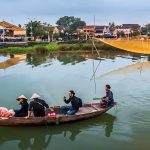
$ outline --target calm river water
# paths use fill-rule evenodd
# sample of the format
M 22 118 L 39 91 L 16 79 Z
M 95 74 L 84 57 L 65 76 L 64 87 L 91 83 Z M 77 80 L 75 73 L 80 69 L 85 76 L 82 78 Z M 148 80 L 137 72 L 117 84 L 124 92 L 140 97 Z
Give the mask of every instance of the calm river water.
M 93 57 L 91 53 L 63 53 L 39 55 L 38 54 L 28 55 L 24 58 L 19 58 L 23 56 L 11 55 L 0 55 L 0 106 L 4 106 L 10 108 L 19 108 L 16 100 L 17 96 L 23 94 L 29 98 L 31 97 L 32 93 L 36 92 L 51 105 L 62 105 L 63 103 L 62 97 L 71 89 L 75 90 L 77 96 L 81 97 L 83 101 L 91 103 L 94 97 L 101 97 L 105 94 L 104 87 L 107 83 L 111 85 L 114 96 L 118 104 L 117 107 L 112 109 L 100 117 L 89 120 L 68 124 L 64 124 L 60 126 L 30 127 L 0 127 L 0 150 L 8 150 L 12 149 L 17 150 L 64 150 L 68 149 L 75 150 L 101 150 L 107 150 L 111 149 L 116 150 L 148 150 L 150 147 L 150 84 L 150 55 L 133 54 L 126 52 L 110 51 L 100 52 L 101 58 L 99 58 L 95 53 Z

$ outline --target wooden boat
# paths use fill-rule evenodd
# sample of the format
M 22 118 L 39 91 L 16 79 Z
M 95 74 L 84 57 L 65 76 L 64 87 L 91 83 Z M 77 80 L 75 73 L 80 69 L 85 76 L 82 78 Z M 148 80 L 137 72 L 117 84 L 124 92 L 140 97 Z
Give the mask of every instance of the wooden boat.
M 47 116 L 43 117 L 31 117 L 28 119 L 23 118 L 25 117 L 16 117 L 4 118 L 0 118 L 0 126 L 38 126 L 47 125 L 56 124 L 58 125 L 62 123 L 66 123 L 76 121 L 88 119 L 93 118 L 99 116 L 107 111 L 113 107 L 116 103 L 115 102 L 112 106 L 105 108 L 100 107 L 100 104 L 98 103 L 94 103 L 90 104 L 84 104 L 83 107 L 80 108 L 78 112 L 74 115 L 68 116 L 70 115 L 64 115 L 60 113 L 60 106 L 55 106 L 50 108 L 53 108 L 55 113 L 57 114 L 55 118 L 51 118 Z

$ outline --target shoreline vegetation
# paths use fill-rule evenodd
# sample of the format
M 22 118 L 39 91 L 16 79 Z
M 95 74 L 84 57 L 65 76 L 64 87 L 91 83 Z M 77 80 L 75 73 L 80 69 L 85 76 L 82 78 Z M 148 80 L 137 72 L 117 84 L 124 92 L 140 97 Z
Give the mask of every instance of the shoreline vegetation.
M 29 41 L 28 46 L 20 47 L 8 47 L 0 48 L 0 54 L 5 53 L 16 54 L 35 53 L 35 52 L 40 54 L 51 52 L 64 52 L 69 51 L 73 52 L 82 51 L 92 51 L 92 46 L 93 48 L 92 42 L 91 40 L 85 41 L 87 40 L 80 41 L 76 40 L 73 40 L 69 41 L 54 43 L 49 43 L 51 44 L 42 43 L 30 42 Z M 117 48 L 111 46 L 104 43 L 100 41 L 95 41 L 96 48 L 99 50 L 117 50 Z

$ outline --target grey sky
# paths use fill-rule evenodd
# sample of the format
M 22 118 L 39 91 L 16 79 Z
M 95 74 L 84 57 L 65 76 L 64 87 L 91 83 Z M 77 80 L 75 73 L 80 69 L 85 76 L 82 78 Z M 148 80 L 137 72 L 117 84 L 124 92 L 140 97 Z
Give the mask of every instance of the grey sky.
M 55 24 L 59 17 L 66 16 L 64 15 L 80 17 L 89 24 L 93 24 L 93 19 L 95 14 L 96 18 L 96 24 L 108 24 L 108 22 L 112 22 L 113 21 L 118 24 L 125 23 L 138 23 L 142 25 L 142 24 L 149 23 L 150 21 L 150 0 L 0 0 L 0 20 L 5 20 L 15 24 L 19 24 L 19 23 L 23 24 L 27 22 L 29 18 L 33 20 L 34 19 L 48 22 L 52 24 Z

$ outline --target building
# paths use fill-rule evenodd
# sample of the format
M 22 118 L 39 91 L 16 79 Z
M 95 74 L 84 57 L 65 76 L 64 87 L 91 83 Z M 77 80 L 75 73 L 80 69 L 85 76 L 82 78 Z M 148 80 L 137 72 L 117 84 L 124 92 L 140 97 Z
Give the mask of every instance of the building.
M 109 34 L 110 30 L 109 32 L 109 27 L 107 26 L 99 26 L 91 25 L 89 26 L 85 26 L 77 29 L 77 32 L 80 33 L 84 33 L 88 36 L 91 37 L 95 36 L 93 37 L 101 37 L 105 35 L 105 34 Z
M 131 29 L 115 29 L 113 32 L 113 36 L 116 37 L 118 37 L 118 34 L 120 37 L 122 32 L 125 36 L 127 36 L 128 37 L 131 33 Z
M 136 32 L 140 30 L 141 26 L 138 24 L 122 24 L 122 27 L 120 28 L 125 29 L 129 29 L 134 32 Z
M 95 26 L 95 37 L 101 37 L 107 34 L 110 34 L 110 31 L 108 26 Z
M 56 36 L 57 38 L 60 33 L 64 33 L 64 30 L 59 26 L 45 26 L 44 28 L 46 32 L 47 34 L 48 32 L 48 42 L 51 42 L 55 40 L 56 38 Z
M 24 29 L 15 25 L 12 24 L 5 21 L 1 21 L 3 22 L 0 22 L 0 38 L 3 39 L 18 39 L 26 36 L 26 29 Z
M 124 35 L 126 37 L 130 37 L 135 36 L 139 34 L 140 34 L 140 32 L 141 26 L 138 24 L 123 24 L 120 26 L 116 26 L 116 27 L 112 34 L 114 35 L 112 36 L 118 37 L 122 37 Z

